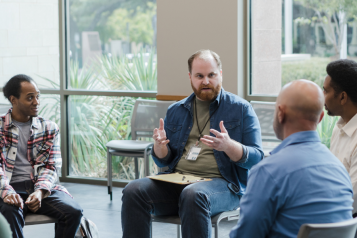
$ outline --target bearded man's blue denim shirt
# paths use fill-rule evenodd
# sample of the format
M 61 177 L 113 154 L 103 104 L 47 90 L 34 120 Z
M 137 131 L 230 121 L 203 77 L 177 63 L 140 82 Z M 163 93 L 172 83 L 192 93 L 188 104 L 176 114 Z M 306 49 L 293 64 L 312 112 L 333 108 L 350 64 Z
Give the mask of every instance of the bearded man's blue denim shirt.
M 210 105 L 210 128 L 220 131 L 219 125 L 220 121 L 224 121 L 224 125 L 228 132 L 230 138 L 242 144 L 244 153 L 241 160 L 237 162 L 231 161 L 225 152 L 214 150 L 214 155 L 220 172 L 223 178 L 230 182 L 229 186 L 232 191 L 239 195 L 243 195 L 246 188 L 248 175 L 250 168 L 262 160 L 263 156 L 260 125 L 257 117 L 250 103 L 234 94 L 227 92 L 222 88 L 218 96 Z M 173 172 L 175 167 L 181 158 L 193 124 L 193 111 L 192 103 L 195 97 L 194 93 L 188 97 L 174 104 L 169 107 L 164 122 L 164 127 L 167 137 L 170 141 L 168 145 L 168 153 L 166 157 L 161 159 L 157 158 L 152 149 L 152 155 L 155 162 L 159 167 L 169 166 L 168 173 Z M 214 136 L 211 132 L 210 136 Z M 217 109 L 213 116 L 212 114 Z
M 271 156 L 266 158 L 250 171 L 246 193 L 240 201 L 240 217 L 238 223 L 230 233 L 230 238 L 295 238 L 302 224 L 309 223 L 334 223 L 352 219 L 353 190 L 349 175 L 341 162 L 329 150 L 326 146 L 322 144 L 316 131 L 303 131 L 292 134 L 288 137 L 276 148 L 271 152 Z

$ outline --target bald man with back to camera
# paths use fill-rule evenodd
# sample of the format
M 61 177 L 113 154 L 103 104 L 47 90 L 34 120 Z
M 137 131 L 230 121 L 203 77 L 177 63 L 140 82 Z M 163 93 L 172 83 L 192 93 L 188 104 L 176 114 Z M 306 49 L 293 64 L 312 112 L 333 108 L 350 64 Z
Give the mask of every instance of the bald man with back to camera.
M 302 224 L 309 223 L 334 223 L 352 219 L 352 185 L 348 174 L 342 163 L 322 144 L 316 130 L 317 125 L 323 117 L 324 96 L 322 90 L 313 82 L 306 80 L 298 80 L 284 86 L 277 99 L 274 120 L 274 130 L 278 138 L 284 141 L 270 153 L 272 154 L 254 167 L 249 175 L 246 193 L 241 200 L 241 207 L 240 220 L 230 233 L 230 238 L 241 237 L 253 238 L 276 237 L 296 237 Z

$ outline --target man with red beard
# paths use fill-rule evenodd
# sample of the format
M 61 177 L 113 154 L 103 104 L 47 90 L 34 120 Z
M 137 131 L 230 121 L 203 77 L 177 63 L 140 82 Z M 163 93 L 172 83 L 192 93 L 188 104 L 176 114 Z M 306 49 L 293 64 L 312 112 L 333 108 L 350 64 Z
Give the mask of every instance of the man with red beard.
M 222 70 L 220 58 L 216 53 L 210 50 L 200 50 L 193 54 L 188 61 L 189 77 L 194 94 L 170 106 L 165 119 L 160 119 L 160 127 L 155 129 L 153 137 L 155 141 L 152 155 L 156 164 L 160 167 L 169 166 L 167 173 L 179 173 L 183 175 L 192 175 L 213 180 L 186 185 L 181 185 L 144 178 L 130 182 L 123 191 L 122 220 L 123 237 L 134 237 L 139 238 L 150 237 L 151 215 L 179 215 L 182 223 L 182 237 L 206 238 L 211 236 L 211 217 L 223 211 L 238 209 L 240 198 L 245 192 L 249 169 L 263 158 L 263 153 L 261 147 L 261 135 L 260 126 L 256 114 L 249 103 L 236 95 L 225 91 L 222 87 Z

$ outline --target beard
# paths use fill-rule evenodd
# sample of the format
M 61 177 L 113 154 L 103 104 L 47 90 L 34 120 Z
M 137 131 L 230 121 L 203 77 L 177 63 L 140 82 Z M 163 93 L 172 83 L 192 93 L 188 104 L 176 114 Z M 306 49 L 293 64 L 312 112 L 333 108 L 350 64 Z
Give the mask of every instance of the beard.
M 206 85 L 206 86 L 201 84 L 197 90 L 193 85 L 191 81 L 191 86 L 196 96 L 200 99 L 204 101 L 211 101 L 215 99 L 218 95 L 219 94 L 221 89 L 222 83 L 220 83 L 215 87 L 214 87 L 211 85 Z M 206 91 L 202 91 L 203 88 L 210 88 L 211 90 L 207 92 Z
M 333 112 L 332 114 L 332 111 L 329 110 L 325 104 L 325 110 L 326 110 L 328 115 L 331 116 L 335 116 Z

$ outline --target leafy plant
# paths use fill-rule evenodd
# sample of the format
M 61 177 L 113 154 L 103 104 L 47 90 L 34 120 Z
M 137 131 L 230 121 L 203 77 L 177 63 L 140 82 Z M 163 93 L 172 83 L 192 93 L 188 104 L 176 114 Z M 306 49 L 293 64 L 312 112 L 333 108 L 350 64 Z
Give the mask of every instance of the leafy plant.
M 340 117 L 333 116 L 335 117 L 328 116 L 326 111 L 325 110 L 325 114 L 322 120 L 318 125 L 317 127 L 317 131 L 320 137 L 322 143 L 328 147 L 329 149 L 330 147 L 330 142 L 333 130 L 335 125 L 339 118 Z
M 112 57 L 114 58 L 102 57 L 99 65 L 101 67 L 100 71 L 102 74 L 103 80 L 112 88 L 121 90 L 140 91 L 157 91 L 157 69 L 155 61 L 155 52 L 153 48 L 149 53 L 145 53 L 142 49 L 139 54 L 135 56 L 130 61 L 127 57 L 120 58 Z M 146 56 L 148 58 L 146 63 L 145 60 Z
M 135 103 L 136 98 L 128 97 L 113 97 L 82 95 L 71 95 L 68 100 L 68 121 L 70 161 L 71 174 L 76 175 L 94 177 L 107 177 L 106 150 L 106 143 L 111 140 L 118 139 L 130 139 L 130 123 L 132 111 Z M 125 59 L 110 59 L 103 57 L 99 63 L 90 68 L 89 67 L 80 69 L 77 62 L 70 62 L 70 83 L 71 88 L 86 90 L 108 89 L 113 88 L 120 90 L 132 90 L 139 91 L 156 90 L 157 79 L 156 72 L 156 65 L 154 62 L 154 51 L 150 51 L 149 56 L 142 51 L 131 60 Z M 135 168 L 134 159 L 129 157 L 113 157 L 113 178 L 129 180 L 135 178 Z M 41 114 L 49 115 L 49 118 L 59 124 L 60 120 L 60 97 L 52 95 L 45 95 L 47 102 L 49 98 L 56 103 L 46 104 L 42 107 Z M 144 176 L 144 163 L 143 159 L 139 159 L 139 169 L 140 177 Z M 57 88 L 60 86 L 49 79 L 43 78 Z M 157 172 L 157 166 L 149 166 L 153 172 Z M 144 61 L 147 56 L 147 62 Z
M 112 97 L 79 95 L 74 95 L 69 97 L 68 109 L 69 143 L 70 147 L 71 163 L 72 174 L 93 177 L 106 177 L 106 142 L 115 139 L 125 139 L 131 130 L 128 130 L 132 111 L 135 99 L 128 97 Z M 70 62 L 70 86 L 88 90 L 96 89 L 101 86 L 100 78 L 89 69 L 83 70 L 79 70 L 77 62 Z M 49 111 L 59 112 L 59 103 L 59 97 L 51 97 L 58 101 L 53 105 L 48 104 L 43 107 L 41 112 L 48 114 Z M 51 119 L 58 123 L 60 118 L 55 116 L 60 114 L 55 113 Z

